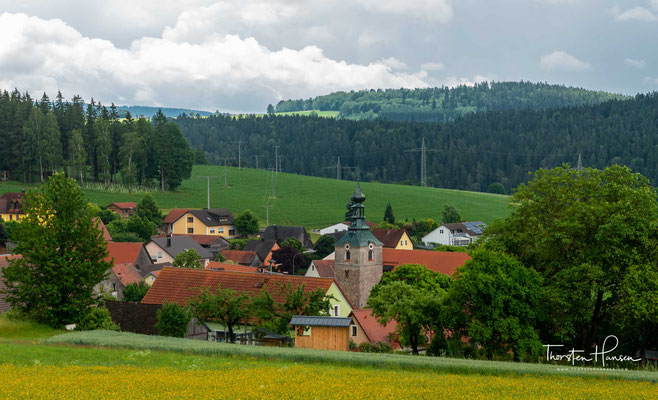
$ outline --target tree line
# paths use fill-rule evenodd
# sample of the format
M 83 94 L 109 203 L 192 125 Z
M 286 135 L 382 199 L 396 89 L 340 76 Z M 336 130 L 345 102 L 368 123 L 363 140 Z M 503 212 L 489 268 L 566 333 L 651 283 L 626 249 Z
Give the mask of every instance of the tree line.
M 408 89 L 375 89 L 346 92 L 342 91 L 307 99 L 289 100 L 282 100 L 274 107 L 268 106 L 268 112 L 285 112 L 310 110 L 331 111 L 339 111 L 339 117 L 354 119 L 368 119 L 381 118 L 400 121 L 433 122 L 447 122 L 473 112 L 498 111 L 513 109 L 545 109 L 594 104 L 613 99 L 625 99 L 626 96 L 604 92 L 544 83 L 521 82 L 484 82 L 471 86 L 461 85 L 453 88 L 443 87 Z
M 53 102 L 45 93 L 37 102 L 27 93 L 22 94 L 17 90 L 10 92 L 0 91 L 0 170 L 7 171 L 11 179 L 18 179 L 25 182 L 42 181 L 54 172 L 61 171 L 81 182 L 97 182 L 149 186 L 157 184 L 162 190 L 176 188 L 186 179 L 190 177 L 195 155 L 176 124 L 171 122 L 160 112 L 151 119 L 133 119 L 129 112 L 122 119 L 113 103 L 109 108 L 93 100 L 86 104 L 80 96 L 75 96 L 69 101 L 64 99 L 60 91 Z
M 285 172 L 324 177 L 336 177 L 339 156 L 343 179 L 392 183 L 420 184 L 421 151 L 409 152 L 404 150 L 420 149 L 424 138 L 427 151 L 427 186 L 455 189 L 509 193 L 520 183 L 527 181 L 531 172 L 541 168 L 551 168 L 567 163 L 577 166 L 580 153 L 582 166 L 600 168 L 615 164 L 626 165 L 646 176 L 655 186 L 658 176 L 658 93 L 637 96 L 630 100 L 613 100 L 599 104 L 548 110 L 509 110 L 470 114 L 450 123 L 399 122 L 380 119 L 359 121 L 315 117 L 266 115 L 235 118 L 228 116 L 213 116 L 201 119 L 182 116 L 176 119 L 186 137 L 194 147 L 200 146 L 205 150 L 211 163 L 220 163 L 222 157 L 235 157 L 238 152 L 236 141 L 247 141 L 242 147 L 242 165 L 256 166 L 254 155 L 260 155 L 259 167 L 274 167 L 274 146 L 279 146 L 280 168 Z

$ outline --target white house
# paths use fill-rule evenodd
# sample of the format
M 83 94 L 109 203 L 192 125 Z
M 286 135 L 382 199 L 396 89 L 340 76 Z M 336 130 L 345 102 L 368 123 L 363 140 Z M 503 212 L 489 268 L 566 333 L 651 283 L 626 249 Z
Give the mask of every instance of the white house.
M 475 241 L 481 236 L 486 224 L 480 221 L 475 222 L 462 222 L 458 223 L 442 224 L 437 228 L 421 239 L 425 245 L 433 245 L 467 246 Z
M 347 231 L 349 223 L 347 222 L 341 222 L 321 229 L 317 232 L 321 235 L 326 235 L 339 232 Z

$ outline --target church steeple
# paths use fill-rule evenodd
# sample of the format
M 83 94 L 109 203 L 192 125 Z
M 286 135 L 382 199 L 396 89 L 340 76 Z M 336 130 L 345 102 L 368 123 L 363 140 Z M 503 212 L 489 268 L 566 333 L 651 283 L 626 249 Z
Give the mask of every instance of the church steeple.
M 383 271 L 383 259 L 382 252 L 383 244 L 373 235 L 365 221 L 365 197 L 358 183 L 355 191 L 351 198 L 350 217 L 351 221 L 347 231 L 335 244 L 335 253 L 334 278 L 338 284 L 342 288 L 349 299 L 357 308 L 366 307 L 371 288 L 380 281 Z

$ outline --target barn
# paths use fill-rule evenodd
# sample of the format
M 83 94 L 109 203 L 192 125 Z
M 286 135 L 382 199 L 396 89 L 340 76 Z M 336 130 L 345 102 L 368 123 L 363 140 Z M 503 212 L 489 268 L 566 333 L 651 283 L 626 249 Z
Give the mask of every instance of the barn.
M 295 337 L 295 347 L 312 349 L 349 351 L 349 328 L 352 322 L 351 318 L 330 317 L 316 316 L 293 316 L 289 324 L 294 327 Z

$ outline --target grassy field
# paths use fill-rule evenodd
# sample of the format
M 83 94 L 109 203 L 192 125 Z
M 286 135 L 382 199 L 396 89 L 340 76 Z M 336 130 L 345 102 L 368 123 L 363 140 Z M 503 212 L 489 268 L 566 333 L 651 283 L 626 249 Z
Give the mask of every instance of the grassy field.
M 211 180 L 211 207 L 227 208 L 236 215 L 246 209 L 253 211 L 261 220 L 261 225 L 265 224 L 266 210 L 263 206 L 268 202 L 274 206 L 270 210 L 270 223 L 302 225 L 311 228 L 320 228 L 342 221 L 345 211 L 345 205 L 355 188 L 355 182 L 280 173 L 275 178 L 275 198 L 270 198 L 272 193 L 272 173 L 264 170 L 228 168 L 228 187 L 224 187 L 224 168 L 217 166 L 195 166 L 191 180 L 186 180 L 176 192 L 152 192 L 162 209 L 183 208 L 204 208 L 207 203 L 207 180 L 201 176 L 215 176 Z M 362 184 L 362 188 L 367 197 L 366 206 L 366 217 L 375 222 L 382 221 L 387 201 L 392 204 L 397 220 L 429 218 L 440 221 L 444 204 L 454 204 L 465 220 L 479 220 L 489 223 L 508 214 L 508 196 L 452 190 L 367 182 Z M 120 201 L 139 201 L 144 194 L 115 193 L 99 190 L 84 190 L 90 202 L 104 205 Z M 27 185 L 16 182 L 1 182 L 0 193 L 18 191 L 37 185 Z
M 319 398 L 324 399 L 555 399 L 559 398 L 580 399 L 650 399 L 655 393 L 656 373 L 631 372 L 607 374 L 588 371 L 559 371 L 553 366 L 442 359 L 419 357 L 268 348 L 234 345 L 101 331 L 59 334 L 56 330 L 0 317 L 0 396 L 4 399 L 34 398 L 39 399 L 87 398 L 94 399 L 210 399 L 225 398 L 248 399 L 268 398 L 295 399 Z

